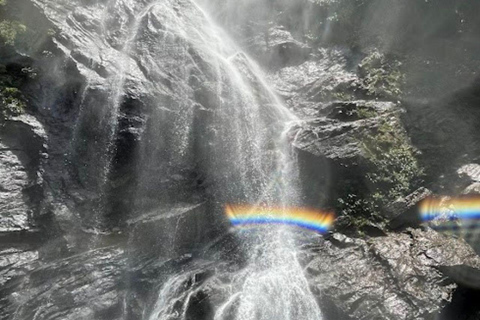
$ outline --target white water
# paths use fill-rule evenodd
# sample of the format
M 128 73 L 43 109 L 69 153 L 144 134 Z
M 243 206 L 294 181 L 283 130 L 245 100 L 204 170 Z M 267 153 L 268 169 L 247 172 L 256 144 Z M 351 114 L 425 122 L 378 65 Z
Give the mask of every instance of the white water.
M 295 247 L 279 237 L 274 240 L 267 236 L 262 238 L 269 241 L 250 247 L 250 256 L 247 267 L 239 271 L 232 273 L 219 271 L 218 279 L 228 278 L 225 284 L 217 280 L 205 287 L 216 286 L 222 294 L 221 301 L 214 306 L 213 314 L 209 315 L 207 319 L 222 320 L 322 320 L 322 314 L 313 295 L 310 291 L 308 282 L 298 261 L 295 252 Z M 153 310 L 145 319 L 154 320 L 192 319 L 192 315 L 188 316 L 188 307 L 202 287 L 195 288 L 197 284 L 190 282 L 196 278 L 187 272 L 180 272 L 171 276 L 167 282 L 162 286 Z M 187 283 L 193 288 L 187 291 Z M 287 233 L 282 235 L 288 237 Z
M 210 156 L 209 175 L 214 177 L 219 189 L 218 196 L 222 201 L 240 201 L 255 205 L 294 206 L 300 202 L 300 196 L 296 186 L 298 177 L 296 158 L 288 143 L 288 130 L 297 119 L 283 104 L 267 84 L 262 72 L 250 58 L 239 50 L 235 45 L 208 17 L 197 5 L 190 7 L 192 16 L 199 16 L 201 28 L 189 31 L 184 20 L 176 19 L 169 25 L 166 21 L 173 1 L 163 1 L 152 8 L 156 14 L 163 13 L 162 21 L 170 34 L 180 35 L 199 52 L 215 72 L 211 85 L 219 102 L 212 115 L 210 129 L 215 132 L 205 146 Z M 229 279 L 222 296 L 213 307 L 213 320 L 322 320 L 322 314 L 310 289 L 302 268 L 296 256 L 296 250 L 288 229 L 266 227 L 251 233 L 241 233 L 236 236 L 245 244 L 248 257 L 246 267 L 228 275 Z M 185 289 L 185 283 L 191 275 L 173 271 L 168 281 L 161 288 L 152 312 L 146 312 L 145 319 L 153 320 L 186 319 L 189 302 L 198 291 Z
M 135 160 L 137 181 L 135 199 L 137 211 L 163 208 L 189 198 L 190 190 L 183 190 L 182 180 L 188 171 L 199 172 L 207 178 L 209 195 L 220 206 L 230 203 L 244 203 L 253 205 L 294 206 L 301 204 L 296 157 L 288 142 L 289 129 L 298 119 L 284 105 L 268 85 L 262 71 L 208 16 L 202 9 L 190 0 L 110 0 L 103 5 L 99 4 L 95 28 L 86 29 L 81 25 L 74 30 L 92 41 L 87 47 L 107 70 L 103 74 L 93 71 L 95 65 L 82 69 L 88 83 L 83 94 L 80 119 L 73 141 L 72 158 L 85 157 L 87 177 L 83 184 L 95 186 L 100 196 L 106 192 L 121 108 L 124 98 L 133 96 L 149 108 L 141 134 Z M 230 280 L 218 286 L 222 291 L 212 302 L 212 317 L 216 320 L 321 320 L 322 315 L 296 256 L 296 249 L 288 229 L 266 227 L 250 232 L 239 232 L 236 237 L 247 257 L 245 267 L 231 271 L 219 268 L 218 272 Z M 144 309 L 144 320 L 187 319 L 189 301 L 201 290 L 184 287 L 192 275 L 182 270 L 173 270 L 169 278 L 159 289 L 158 296 L 152 308 Z

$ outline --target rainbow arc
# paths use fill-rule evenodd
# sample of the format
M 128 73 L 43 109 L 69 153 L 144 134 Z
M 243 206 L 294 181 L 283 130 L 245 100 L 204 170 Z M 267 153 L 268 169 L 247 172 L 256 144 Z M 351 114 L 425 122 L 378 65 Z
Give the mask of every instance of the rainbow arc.
M 335 220 L 335 216 L 333 212 L 326 212 L 318 210 L 301 208 L 292 208 L 270 207 L 259 206 L 235 205 L 229 205 L 225 206 L 225 212 L 230 222 L 235 226 L 267 225 L 270 224 L 285 225 L 297 227 L 304 229 L 313 231 L 324 234 L 331 228 Z

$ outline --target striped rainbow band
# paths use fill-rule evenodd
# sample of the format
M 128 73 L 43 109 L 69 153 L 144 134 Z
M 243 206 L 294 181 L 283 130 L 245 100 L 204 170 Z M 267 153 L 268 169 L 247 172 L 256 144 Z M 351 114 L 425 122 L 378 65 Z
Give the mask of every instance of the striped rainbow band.
M 477 197 L 468 196 L 470 197 L 450 198 L 428 198 L 423 201 L 420 206 L 420 213 L 423 221 L 432 221 L 439 217 L 450 219 L 456 219 L 473 220 L 480 219 L 480 197 L 476 196 Z
M 332 226 L 336 216 L 331 212 L 326 212 L 318 210 L 299 208 L 291 208 L 269 207 L 259 206 L 237 205 L 226 205 L 225 212 L 232 225 L 239 226 L 274 224 L 289 225 L 321 233 L 326 233 Z

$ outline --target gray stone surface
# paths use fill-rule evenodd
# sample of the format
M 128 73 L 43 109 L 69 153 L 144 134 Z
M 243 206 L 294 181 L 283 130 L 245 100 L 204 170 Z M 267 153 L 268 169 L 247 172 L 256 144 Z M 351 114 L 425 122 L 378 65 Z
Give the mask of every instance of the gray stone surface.
M 38 213 L 38 207 L 41 200 L 42 177 L 41 173 L 43 161 L 46 155 L 46 136 L 42 125 L 33 116 L 23 115 L 11 119 L 4 123 L 0 133 L 0 234 L 10 232 L 31 231 L 35 230 L 35 217 Z M 39 188 L 40 192 L 34 189 Z
M 126 263 L 126 259 L 121 249 L 107 248 L 91 251 L 65 259 L 41 264 L 35 262 L 35 253 L 18 253 L 0 252 L 0 259 L 15 259 L 16 263 L 4 266 L 11 270 L 8 280 L 5 275 L 2 279 L 10 281 L 0 290 L 0 307 L 2 319 L 118 319 L 124 297 L 124 288 L 122 284 Z
M 480 259 L 467 243 L 461 240 L 453 239 L 431 230 L 424 231 L 412 229 L 404 233 L 393 233 L 386 236 L 364 240 L 353 239 L 337 234 L 333 235 L 332 241 L 310 249 L 310 261 L 305 269 L 311 275 L 320 295 L 329 299 L 347 315 L 355 319 L 432 319 L 451 298 L 456 285 L 447 278 L 439 269 L 444 266 L 465 265 L 478 270 L 480 266 Z

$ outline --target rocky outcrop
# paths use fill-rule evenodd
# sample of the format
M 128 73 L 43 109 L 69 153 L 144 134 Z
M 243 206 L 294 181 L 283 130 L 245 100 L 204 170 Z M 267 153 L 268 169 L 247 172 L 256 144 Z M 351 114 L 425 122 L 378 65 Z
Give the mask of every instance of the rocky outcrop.
M 323 103 L 327 103 L 331 101 L 346 100 L 356 100 L 355 94 L 360 86 L 359 78 L 356 74 L 356 70 L 349 65 L 351 62 L 346 59 L 346 56 L 353 56 L 355 60 L 355 54 L 348 49 L 336 48 L 320 48 L 312 54 L 311 58 L 301 64 L 292 66 L 286 66 L 270 74 L 269 77 L 276 90 L 284 99 L 290 107 L 307 116 L 315 115 L 315 110 Z
M 297 256 L 303 266 L 310 285 L 310 289 L 317 298 L 326 319 L 433 319 L 451 299 L 457 285 L 448 277 L 450 268 L 470 268 L 472 276 L 480 270 L 480 259 L 464 241 L 446 236 L 431 230 L 410 229 L 403 233 L 390 233 L 383 237 L 365 239 L 351 238 L 338 233 L 332 235 L 329 239 L 303 240 Z M 188 317 L 208 317 L 214 314 L 213 305 L 223 305 L 230 296 L 232 291 L 241 294 L 243 286 L 237 287 L 243 271 L 226 262 L 199 260 L 194 264 L 186 258 L 182 273 L 172 275 L 169 282 L 162 290 L 163 310 L 159 313 L 166 317 L 182 312 Z M 223 248 L 232 247 L 227 245 L 223 239 Z M 180 286 L 186 290 L 179 292 Z M 235 256 L 234 250 L 229 256 Z
M 442 271 L 444 267 L 463 265 L 478 270 L 480 266 L 480 259 L 476 254 L 464 241 L 451 238 L 430 230 L 411 229 L 405 233 L 392 234 L 382 237 L 363 240 L 349 238 L 340 234 L 334 234 L 330 242 L 310 248 L 308 252 L 309 261 L 306 268 L 308 274 L 312 276 L 314 287 L 318 294 L 339 308 L 347 316 L 354 319 L 432 319 L 452 297 L 456 285 Z M 335 261 L 334 265 L 329 261 Z
M 455 172 L 458 174 L 459 178 L 462 182 L 462 187 L 468 185 L 462 192 L 463 194 L 470 195 L 476 195 L 480 194 L 480 165 L 473 163 L 464 165 Z
M 12 303 L 13 294 L 15 293 L 22 282 L 21 279 L 31 272 L 39 265 L 38 259 L 39 257 L 38 251 L 28 248 L 16 248 L 0 249 L 0 287 L 1 285 L 0 294 L 0 319 L 12 319 L 16 307 Z
M 42 126 L 33 116 L 24 115 L 6 120 L 0 131 L 0 188 L 0 209 L 1 213 L 0 226 L 0 234 L 25 231 L 34 231 L 36 223 L 35 219 L 39 217 L 43 194 L 42 166 L 47 155 L 46 135 Z
M 405 197 L 397 199 L 385 208 L 385 214 L 389 221 L 391 227 L 395 229 L 399 228 L 410 227 L 417 227 L 421 224 L 421 220 L 419 214 L 419 204 L 424 200 L 434 194 L 431 191 L 423 187 L 422 187 Z
M 463 166 L 457 170 L 457 173 L 461 176 L 468 179 L 470 183 L 476 182 L 480 182 L 480 165 L 473 163 L 472 164 L 468 164 Z
M 350 102 L 335 102 L 319 108 L 318 115 L 326 114 L 326 116 L 305 122 L 296 133 L 294 144 L 298 149 L 311 153 L 319 157 L 325 157 L 342 165 L 346 166 L 359 163 L 361 157 L 364 157 L 361 145 L 362 141 L 361 139 L 362 135 L 372 135 L 378 127 L 383 121 L 395 121 L 395 117 L 391 117 L 393 111 L 395 113 L 395 104 L 388 102 L 358 101 L 352 101 Z
M 13 273 L 10 277 L 3 277 L 2 281 L 6 281 L 6 285 L 2 285 L 0 302 L 2 319 L 18 318 L 23 319 L 117 319 L 121 313 L 125 292 L 124 277 L 126 268 L 126 259 L 122 250 L 114 248 L 107 248 L 92 251 L 66 259 L 53 262 L 46 262 L 40 263 L 28 254 L 13 253 L 9 256 L 1 256 L 4 258 L 17 259 L 16 264 L 6 265 Z M 19 266 L 21 271 L 14 272 Z

